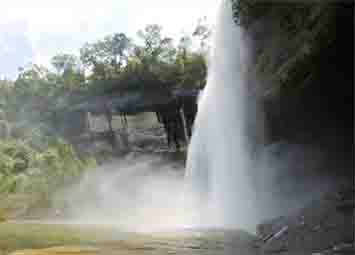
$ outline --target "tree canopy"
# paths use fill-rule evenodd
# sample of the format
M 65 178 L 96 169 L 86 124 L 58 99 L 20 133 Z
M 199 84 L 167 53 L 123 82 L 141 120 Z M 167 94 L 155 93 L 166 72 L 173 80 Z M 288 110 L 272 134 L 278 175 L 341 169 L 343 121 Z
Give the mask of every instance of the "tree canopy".
M 183 34 L 176 40 L 165 35 L 163 27 L 157 24 L 151 24 L 138 31 L 135 41 L 124 33 L 114 33 L 92 42 L 85 43 L 79 50 L 79 55 L 61 52 L 51 58 L 51 66 L 43 66 L 33 63 L 20 68 L 17 78 L 13 81 L 7 80 L 0 80 L 0 106 L 10 119 L 17 120 L 23 119 L 36 121 L 46 118 L 49 112 L 54 111 L 57 106 L 70 105 L 73 95 L 81 97 L 96 95 L 102 95 L 116 91 L 137 91 L 163 88 L 169 90 L 177 88 L 203 88 L 206 81 L 207 66 L 206 59 L 211 30 L 206 24 L 204 20 L 200 18 L 192 34 Z

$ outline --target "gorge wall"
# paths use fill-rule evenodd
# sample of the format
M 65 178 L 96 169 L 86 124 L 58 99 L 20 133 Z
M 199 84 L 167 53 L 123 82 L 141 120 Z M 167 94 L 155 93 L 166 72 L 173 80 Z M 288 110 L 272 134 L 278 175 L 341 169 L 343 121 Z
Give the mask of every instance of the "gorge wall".
M 320 147 L 327 155 L 328 163 L 332 162 L 338 164 L 338 173 L 344 169 L 351 167 L 351 171 L 345 170 L 345 173 L 353 173 L 354 91 L 354 2 L 310 1 L 290 2 L 233 0 L 235 21 L 243 27 L 250 47 L 250 62 L 247 68 L 249 80 L 248 85 L 250 100 L 257 101 L 263 113 L 266 137 L 262 142 L 271 143 L 282 141 L 300 144 L 311 144 Z M 345 167 L 339 167 L 339 162 L 346 163 Z M 252 120 L 250 125 L 256 125 Z

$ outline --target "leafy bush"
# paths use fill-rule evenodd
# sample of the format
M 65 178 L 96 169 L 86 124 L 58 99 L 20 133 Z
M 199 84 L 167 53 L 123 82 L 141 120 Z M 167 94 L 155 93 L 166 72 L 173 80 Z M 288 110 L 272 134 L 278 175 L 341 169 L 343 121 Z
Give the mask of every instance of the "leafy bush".
M 66 143 L 62 139 L 53 138 L 48 141 L 48 146 L 43 150 L 34 149 L 28 142 L 17 139 L 0 140 L 0 197 L 4 198 L 9 194 L 29 194 L 31 197 L 31 203 L 35 204 L 41 201 L 41 204 L 49 202 L 53 193 L 64 186 L 72 183 L 86 168 L 96 165 L 95 159 L 89 156 L 79 158 L 71 145 Z

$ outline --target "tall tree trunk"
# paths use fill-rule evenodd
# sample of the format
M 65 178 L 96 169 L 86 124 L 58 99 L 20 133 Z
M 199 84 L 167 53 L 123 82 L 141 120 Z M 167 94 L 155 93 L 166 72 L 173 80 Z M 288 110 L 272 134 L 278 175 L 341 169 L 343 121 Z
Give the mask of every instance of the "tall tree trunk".
M 105 115 L 108 123 L 109 129 L 109 136 L 108 138 L 113 150 L 115 150 L 117 146 L 117 143 L 115 133 L 113 129 L 112 122 L 112 113 L 110 109 L 107 105 L 108 104 L 104 104 L 105 111 Z

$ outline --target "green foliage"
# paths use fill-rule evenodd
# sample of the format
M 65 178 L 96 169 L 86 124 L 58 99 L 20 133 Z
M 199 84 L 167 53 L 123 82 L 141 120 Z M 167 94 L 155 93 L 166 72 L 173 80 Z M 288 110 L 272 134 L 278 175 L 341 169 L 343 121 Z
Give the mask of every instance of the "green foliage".
M 153 83 L 157 84 L 164 83 L 170 88 L 183 87 L 188 87 L 192 88 L 204 86 L 205 82 L 207 68 L 205 59 L 206 51 L 206 41 L 210 34 L 210 29 L 199 21 L 197 28 L 192 36 L 184 35 L 180 39 L 176 48 L 172 39 L 163 35 L 162 27 L 158 25 L 149 25 L 143 30 L 138 31 L 138 35 L 143 43 L 143 45 L 137 45 L 134 50 L 134 54 L 129 59 L 127 67 L 130 72 L 138 74 L 140 81 L 144 85 Z M 193 39 L 197 38 L 200 42 L 200 48 L 197 50 L 193 48 Z
M 131 40 L 123 33 L 117 33 L 115 34 L 106 36 L 103 40 L 100 40 L 93 43 L 86 43 L 80 50 L 80 58 L 84 65 L 89 68 L 92 72 L 92 79 L 111 79 L 115 77 L 119 72 L 123 64 L 127 59 L 127 55 L 129 50 L 131 46 Z
M 87 156 L 81 159 L 76 154 L 72 146 L 59 139 L 53 139 L 48 140 L 48 146 L 43 150 L 37 150 L 33 148 L 26 142 L 16 139 L 2 140 L 0 144 L 0 193 L 2 197 L 7 194 L 31 194 L 33 199 L 32 203 L 50 201 L 51 195 L 60 188 L 73 182 L 81 174 L 83 170 L 96 165 L 95 160 L 91 157 Z
M 203 88 L 206 82 L 207 72 L 207 67 L 204 56 L 202 54 L 196 53 L 192 53 L 185 58 L 183 62 L 184 66 L 184 71 L 181 76 L 179 85 L 182 87 L 193 88 Z
M 21 122 L 44 123 L 50 129 L 55 129 L 54 123 L 50 123 L 51 113 L 62 107 L 71 104 L 70 95 L 76 95 L 80 97 L 99 95 L 110 93 L 114 90 L 144 90 L 155 89 L 163 84 L 168 88 L 185 87 L 204 87 L 206 75 L 206 63 L 205 56 L 207 56 L 208 47 L 211 30 L 204 19 L 200 19 L 192 35 L 183 35 L 176 45 L 172 39 L 164 35 L 162 26 L 156 24 L 148 25 L 143 29 L 137 32 L 139 38 L 136 43 L 123 33 L 114 33 L 94 42 L 84 44 L 80 51 L 80 57 L 70 54 L 63 53 L 56 55 L 51 59 L 51 63 L 56 71 L 52 71 L 48 68 L 34 64 L 30 64 L 21 68 L 18 76 L 15 81 L 0 80 L 0 106 L 10 122 L 16 122 L 16 127 L 21 126 Z M 17 127 L 15 132 L 20 132 L 19 136 L 24 136 L 24 131 Z
M 140 57 L 149 63 L 153 64 L 159 61 L 169 61 L 174 54 L 175 50 L 172 44 L 172 39 L 168 37 L 163 36 L 162 32 L 163 28 L 156 24 L 147 25 L 145 29 L 137 32 L 138 37 L 143 41 L 144 45 L 140 47 L 139 46 L 135 49 L 141 52 L 136 57 Z
M 208 39 L 211 33 L 209 27 L 205 24 L 203 20 L 200 20 L 194 32 L 191 36 L 187 35 L 183 35 L 176 46 L 171 38 L 167 37 L 163 34 L 163 28 L 156 24 L 148 25 L 143 29 L 138 31 L 139 43 L 135 44 L 132 40 L 128 39 L 124 34 L 116 34 L 108 36 L 101 40 L 91 43 L 86 43 L 81 49 L 81 60 L 91 73 L 88 77 L 87 87 L 89 95 L 95 95 L 109 93 L 115 90 L 120 91 L 137 91 L 163 89 L 170 89 L 178 87 L 195 88 L 203 87 L 205 84 L 207 69 L 205 57 L 208 49 Z M 194 48 L 194 40 L 198 42 L 199 48 Z
M 66 70 L 70 69 L 73 70 L 79 67 L 80 63 L 78 58 L 74 55 L 68 54 L 59 54 L 51 58 L 51 64 L 54 66 L 58 73 L 62 73 Z
M 58 54 L 51 59 L 51 65 L 56 69 L 57 73 L 56 75 L 52 74 L 55 82 L 55 87 L 60 88 L 64 88 L 70 90 L 76 89 L 82 87 L 85 82 L 85 75 L 81 65 L 80 59 L 76 56 L 71 54 Z

